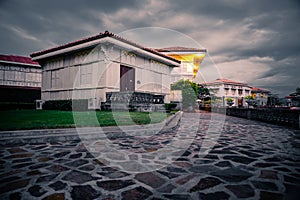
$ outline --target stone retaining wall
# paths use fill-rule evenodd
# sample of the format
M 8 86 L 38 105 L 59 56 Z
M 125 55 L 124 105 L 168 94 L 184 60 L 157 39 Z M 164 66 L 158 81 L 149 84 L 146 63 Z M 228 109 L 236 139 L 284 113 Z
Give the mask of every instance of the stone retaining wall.
M 280 125 L 284 125 L 299 129 L 300 129 L 300 110 L 278 109 L 274 108 L 264 109 L 259 109 L 237 108 L 214 108 L 213 107 L 212 112 L 225 113 L 224 109 L 226 109 L 226 115 L 234 116 L 244 118 L 266 122 Z

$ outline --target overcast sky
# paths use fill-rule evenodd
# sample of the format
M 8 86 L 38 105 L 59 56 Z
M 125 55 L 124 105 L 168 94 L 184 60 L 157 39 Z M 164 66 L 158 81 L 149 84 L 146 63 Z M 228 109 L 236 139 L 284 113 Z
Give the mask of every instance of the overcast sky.
M 84 37 L 94 35 L 107 30 L 117 34 L 125 31 L 135 33 L 132 29 L 147 27 L 160 27 L 164 29 L 170 29 L 191 38 L 208 51 L 210 60 L 214 62 L 222 78 L 245 82 L 251 85 L 271 89 L 272 92 L 283 96 L 293 92 L 300 83 L 300 2 L 288 0 L 281 1 L 267 0 L 248 1 L 244 0 L 212 0 L 208 1 L 192 0 L 123 0 L 95 1 L 61 0 L 0 0 L 0 54 L 9 54 L 29 56 L 30 53 L 73 41 Z M 129 39 L 143 44 L 152 45 L 146 42 L 140 41 L 136 35 Z M 166 37 L 157 37 L 162 47 Z

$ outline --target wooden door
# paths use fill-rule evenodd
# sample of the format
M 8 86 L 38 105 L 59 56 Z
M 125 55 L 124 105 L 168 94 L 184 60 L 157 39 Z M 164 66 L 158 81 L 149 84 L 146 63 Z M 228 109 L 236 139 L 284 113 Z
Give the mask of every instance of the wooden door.
M 133 68 L 121 65 L 120 68 L 120 91 L 134 91 L 135 89 L 135 69 Z

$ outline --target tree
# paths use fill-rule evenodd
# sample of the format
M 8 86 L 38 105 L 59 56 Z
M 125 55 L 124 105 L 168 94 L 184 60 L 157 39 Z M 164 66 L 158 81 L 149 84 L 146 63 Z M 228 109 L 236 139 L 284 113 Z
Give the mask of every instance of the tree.
M 204 87 L 204 86 L 199 84 L 198 87 L 198 98 L 202 98 L 210 96 L 210 94 L 209 89 Z
M 171 89 L 174 90 L 181 90 L 182 92 L 182 105 L 183 109 L 187 109 L 191 106 L 193 107 L 195 104 L 197 99 L 198 93 L 198 85 L 195 83 L 189 80 L 184 80 L 182 79 L 177 82 L 171 85 Z
M 300 87 L 297 87 L 296 90 L 296 94 L 299 95 L 300 95 Z

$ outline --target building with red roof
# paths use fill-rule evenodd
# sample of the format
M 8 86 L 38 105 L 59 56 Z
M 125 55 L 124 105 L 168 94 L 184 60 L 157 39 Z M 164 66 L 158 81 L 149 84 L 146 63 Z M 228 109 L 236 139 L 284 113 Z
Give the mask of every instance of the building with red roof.
M 247 102 L 246 97 L 247 97 L 251 96 L 257 106 L 266 106 L 268 103 L 268 99 L 270 96 L 271 92 L 270 90 L 256 87 L 249 86 L 248 84 L 242 82 L 238 82 L 233 80 L 223 79 L 216 79 L 215 81 L 202 83 L 201 84 L 209 89 L 210 93 L 221 99 L 221 101 L 220 105 L 225 106 L 229 104 L 227 102 L 230 98 L 232 101 L 232 106 L 247 106 Z
M 270 90 L 262 88 L 254 87 L 252 87 L 251 90 L 251 94 L 257 102 L 257 105 L 260 106 L 266 106 L 268 102 L 268 97 L 270 96 L 271 92 Z
M 13 104 L 14 103 L 31 103 L 33 104 L 35 100 L 40 99 L 41 93 L 41 68 L 38 62 L 33 61 L 30 57 L 19 56 L 13 55 L 0 55 L 0 91 L 1 95 L 0 98 L 0 102 L 5 103 Z
M 107 31 L 94 36 L 85 38 L 31 54 L 32 59 L 40 64 L 43 70 L 42 93 L 42 100 L 46 101 L 53 100 L 84 99 L 88 99 L 89 108 L 100 109 L 100 105 L 112 98 L 108 95 L 114 92 L 121 93 L 131 92 L 147 94 L 160 95 L 164 97 L 164 101 L 168 103 L 170 94 L 171 74 L 172 68 L 180 66 L 180 61 L 153 49 L 148 48 Z
M 229 105 L 227 103 L 230 98 L 232 101 L 231 106 L 244 106 L 246 102 L 245 101 L 245 97 L 250 95 L 251 93 L 251 88 L 248 84 L 231 80 L 225 79 L 217 79 L 214 81 L 201 83 L 203 86 L 208 88 L 211 94 L 216 96 L 221 101 L 217 103 L 219 106 L 225 106 Z

